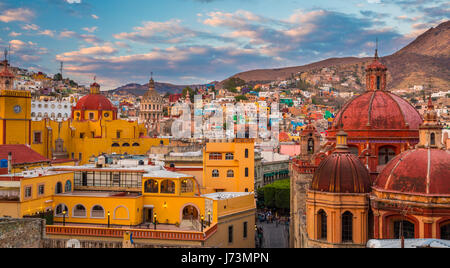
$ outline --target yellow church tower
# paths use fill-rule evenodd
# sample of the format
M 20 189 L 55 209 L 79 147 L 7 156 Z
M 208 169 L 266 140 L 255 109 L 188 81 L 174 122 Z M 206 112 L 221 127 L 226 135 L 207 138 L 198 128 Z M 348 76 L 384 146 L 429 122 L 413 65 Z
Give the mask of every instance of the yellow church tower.
M 5 58 L 3 62 L 3 67 L 0 73 L 0 145 L 9 144 L 30 144 L 31 142 L 30 138 L 31 126 L 31 93 L 27 91 L 17 90 L 14 89 L 14 75 L 8 68 L 7 53 L 5 50 Z

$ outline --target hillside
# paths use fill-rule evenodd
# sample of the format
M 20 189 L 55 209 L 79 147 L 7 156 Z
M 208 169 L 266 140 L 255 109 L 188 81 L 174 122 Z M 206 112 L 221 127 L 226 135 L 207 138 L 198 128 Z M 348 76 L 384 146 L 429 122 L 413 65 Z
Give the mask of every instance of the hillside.
M 399 51 L 389 56 L 383 57 L 380 60 L 389 68 L 388 81 L 388 87 L 391 89 L 397 89 L 410 87 L 414 85 L 426 85 L 430 84 L 433 88 L 441 88 L 446 89 L 450 88 L 450 21 L 447 21 L 434 28 L 432 28 L 418 37 L 408 45 Z M 285 80 L 293 74 L 302 72 L 311 77 L 323 68 L 332 68 L 338 73 L 344 73 L 350 69 L 358 70 L 355 74 L 360 81 L 364 84 L 364 72 L 358 71 L 362 69 L 361 65 L 365 65 L 371 61 L 371 58 L 361 58 L 349 57 L 347 58 L 333 58 L 302 66 L 291 67 L 275 69 L 267 69 L 255 70 L 239 73 L 231 77 L 238 77 L 248 82 L 254 82 L 268 83 L 266 82 Z
M 128 84 L 126 85 L 110 91 L 110 93 L 123 94 L 132 94 L 137 96 L 141 96 L 145 94 L 145 93 L 148 89 L 148 84 L 140 85 L 141 84 L 131 83 L 133 84 Z M 183 85 L 175 85 L 167 83 L 161 83 L 155 82 L 155 90 L 161 94 L 169 93 L 171 94 L 175 93 L 179 93 L 187 86 Z

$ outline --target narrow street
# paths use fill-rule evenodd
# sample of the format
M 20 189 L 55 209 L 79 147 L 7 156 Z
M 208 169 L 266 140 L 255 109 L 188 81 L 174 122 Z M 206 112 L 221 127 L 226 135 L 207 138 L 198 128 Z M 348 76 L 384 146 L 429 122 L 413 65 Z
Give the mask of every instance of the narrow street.
M 282 224 L 277 225 L 274 221 L 274 223 L 258 222 L 257 225 L 258 227 L 262 227 L 263 231 L 263 241 L 262 248 L 288 248 L 289 242 L 289 226 Z

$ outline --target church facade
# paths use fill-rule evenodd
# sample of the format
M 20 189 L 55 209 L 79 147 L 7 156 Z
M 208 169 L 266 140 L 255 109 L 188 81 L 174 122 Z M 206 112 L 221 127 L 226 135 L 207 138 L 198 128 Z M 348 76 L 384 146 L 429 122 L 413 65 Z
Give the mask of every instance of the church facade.
M 100 85 L 92 83 L 90 94 L 80 99 L 72 110 L 71 118 L 64 120 L 52 120 L 48 118 L 33 122 L 31 114 L 31 92 L 13 89 L 14 75 L 8 70 L 7 60 L 0 74 L 0 145 L 9 144 L 27 144 L 34 150 L 48 159 L 58 159 L 65 158 L 76 160 L 81 164 L 87 163 L 91 157 L 104 153 L 109 154 L 145 154 L 153 145 L 168 144 L 169 140 L 165 139 L 148 138 L 147 133 L 147 127 L 135 121 L 117 120 L 117 110 L 107 98 L 100 93 Z

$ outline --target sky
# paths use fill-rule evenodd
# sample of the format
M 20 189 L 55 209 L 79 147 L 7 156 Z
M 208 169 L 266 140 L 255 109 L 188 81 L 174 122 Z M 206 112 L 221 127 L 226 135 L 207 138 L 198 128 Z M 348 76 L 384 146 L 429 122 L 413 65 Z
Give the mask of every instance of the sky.
M 223 80 L 237 73 L 249 70 L 298 66 L 329 58 L 353 56 L 360 57 L 373 56 L 378 37 L 380 55 L 389 55 L 402 48 L 428 29 L 448 20 L 450 12 L 450 2 L 442 0 L 218 0 L 5 0 L 0 0 L 0 47 L 2 51 L 10 45 L 11 65 L 52 75 L 59 72 L 60 62 L 64 62 L 64 76 L 86 85 L 91 84 L 95 76 L 104 91 L 130 83 L 147 83 L 152 72 L 156 81 L 181 85 L 206 83 Z

